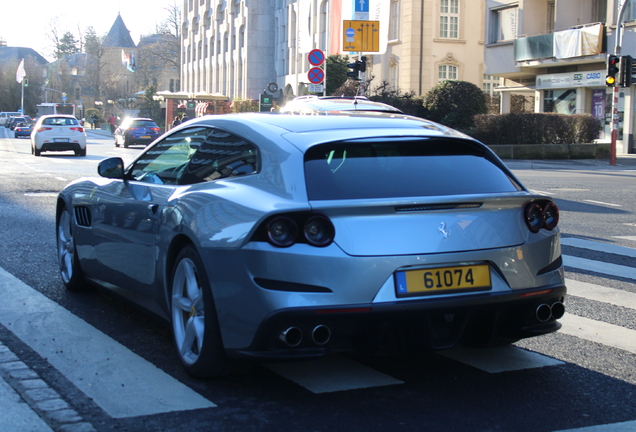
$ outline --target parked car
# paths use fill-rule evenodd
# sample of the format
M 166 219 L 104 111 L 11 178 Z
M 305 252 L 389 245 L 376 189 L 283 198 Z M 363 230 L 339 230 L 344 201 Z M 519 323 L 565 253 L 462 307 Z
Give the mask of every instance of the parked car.
M 74 151 L 76 156 L 86 156 L 86 134 L 84 129 L 80 124 L 78 119 L 71 115 L 55 114 L 57 115 L 44 115 L 39 118 L 33 128 L 31 136 L 31 147 L 32 153 L 36 156 L 40 156 L 41 152 L 54 151 Z
M 22 136 L 30 137 L 32 130 L 32 126 L 30 122 L 20 122 L 13 128 L 14 132 L 14 136 L 15 138 L 24 137 Z
M 15 126 L 19 123 L 31 122 L 31 117 L 29 116 L 13 116 L 15 117 L 9 117 L 11 118 L 7 121 L 6 128 L 7 126 L 10 130 L 14 130 Z
M 98 164 L 99 178 L 82 178 L 66 186 L 58 196 L 56 208 L 57 246 L 61 277 L 68 290 L 83 290 L 91 280 L 137 303 L 171 323 L 177 353 L 186 371 L 197 378 L 229 373 L 246 360 L 315 359 L 334 352 L 356 351 L 396 353 L 468 345 L 502 344 L 559 330 L 566 292 L 558 226 L 558 209 L 550 197 L 528 191 L 489 148 L 469 137 L 429 121 L 403 115 L 377 113 L 298 116 L 254 113 L 200 117 L 178 126 L 148 147 L 127 168 L 120 157 L 105 159 Z
M 157 124 L 150 118 L 127 118 L 122 123 L 115 131 L 114 136 L 115 146 L 119 147 L 120 144 L 126 148 L 131 145 L 137 144 L 141 144 L 145 145 L 149 144 L 159 137 L 161 131 Z
M 365 112 L 380 112 L 401 114 L 402 111 L 390 105 L 369 100 L 366 96 L 347 97 L 345 96 L 340 97 L 334 96 L 323 97 L 313 96 L 300 96 L 295 98 L 283 106 L 279 112 L 289 114 L 307 114 L 328 113 L 335 114 L 354 111 Z

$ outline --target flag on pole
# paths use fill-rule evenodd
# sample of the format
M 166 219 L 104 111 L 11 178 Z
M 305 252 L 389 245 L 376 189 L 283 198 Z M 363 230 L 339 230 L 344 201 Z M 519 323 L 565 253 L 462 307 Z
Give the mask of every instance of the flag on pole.
M 24 67 L 24 59 L 22 59 L 18 67 L 16 75 L 16 81 L 20 84 L 26 75 L 26 73 Z

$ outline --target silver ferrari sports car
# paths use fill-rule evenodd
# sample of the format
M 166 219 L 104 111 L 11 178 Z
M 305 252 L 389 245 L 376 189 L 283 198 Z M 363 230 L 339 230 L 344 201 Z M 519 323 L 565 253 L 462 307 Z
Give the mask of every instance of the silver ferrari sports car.
M 195 119 L 169 131 L 147 147 L 127 168 L 118 156 L 100 161 L 97 178 L 79 178 L 60 191 L 56 210 L 58 255 L 62 280 L 69 290 L 79 290 L 94 284 L 116 292 L 171 322 L 176 350 L 185 369 L 196 378 L 232 373 L 255 360 L 312 359 L 335 352 L 397 353 L 444 349 L 460 344 L 477 346 L 502 344 L 559 330 L 566 294 L 556 204 L 548 197 L 529 192 L 487 146 L 446 127 L 407 115 L 375 113 L 328 116 L 298 116 L 268 113 L 208 116 Z

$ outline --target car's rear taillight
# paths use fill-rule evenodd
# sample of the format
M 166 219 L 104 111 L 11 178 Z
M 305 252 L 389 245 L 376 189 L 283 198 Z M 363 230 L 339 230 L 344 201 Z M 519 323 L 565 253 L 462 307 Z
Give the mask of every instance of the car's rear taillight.
M 83 132 L 84 132 L 84 129 L 81 127 L 71 127 L 70 129 L 74 131 Z
M 558 207 L 551 201 L 546 200 L 544 201 L 538 201 L 529 203 L 526 207 L 524 212 L 526 224 L 531 232 L 535 233 L 539 232 L 542 227 L 548 230 L 552 230 L 558 225 L 559 217 Z
M 303 243 L 318 247 L 325 247 L 329 245 L 333 242 L 335 235 L 335 229 L 330 219 L 323 215 L 312 214 L 304 213 L 293 213 L 274 216 L 264 223 L 259 231 L 262 234 L 257 234 L 257 239 L 267 241 L 274 246 L 279 247 L 289 247 L 297 243 Z M 303 233 L 299 235 L 300 227 L 302 227 Z
M 271 220 L 267 225 L 267 237 L 269 242 L 273 245 L 279 247 L 288 247 L 295 244 L 298 233 L 298 228 L 296 224 L 291 218 L 280 216 Z
M 153 131 L 158 133 L 160 132 L 160 128 L 156 127 L 151 127 L 153 128 L 149 128 Z
M 52 130 L 52 128 L 50 127 L 43 127 L 43 126 L 39 128 L 38 127 L 37 132 L 42 132 L 48 130 Z

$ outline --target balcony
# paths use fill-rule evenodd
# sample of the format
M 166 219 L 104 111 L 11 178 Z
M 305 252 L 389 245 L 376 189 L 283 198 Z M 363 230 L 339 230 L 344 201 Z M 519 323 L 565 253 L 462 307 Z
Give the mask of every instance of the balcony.
M 596 60 L 598 55 L 606 51 L 607 42 L 605 25 L 601 23 L 594 23 L 551 33 L 517 38 L 514 42 L 514 59 L 516 67 L 543 67 L 563 62 L 572 63 L 587 62 L 592 59 Z

